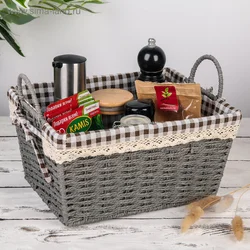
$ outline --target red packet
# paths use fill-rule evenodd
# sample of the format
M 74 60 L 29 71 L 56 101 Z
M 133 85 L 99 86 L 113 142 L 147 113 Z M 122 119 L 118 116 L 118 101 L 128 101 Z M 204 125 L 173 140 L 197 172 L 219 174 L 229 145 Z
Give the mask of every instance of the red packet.
M 95 124 L 93 124 L 97 121 L 92 119 L 99 114 L 100 115 L 99 101 L 95 101 L 95 103 L 86 106 L 82 106 L 72 111 L 54 119 L 52 123 L 52 127 L 60 134 L 67 133 L 86 132 L 91 128 L 96 129 L 100 128 Z
M 46 119 L 46 120 L 50 121 L 55 117 L 61 114 L 67 112 L 65 111 L 73 110 L 77 108 L 81 105 L 81 102 L 86 102 L 89 98 L 89 100 L 93 99 L 88 90 L 85 90 L 81 92 L 73 95 L 69 97 L 62 99 L 47 106 L 47 108 L 44 114 L 44 116 Z
M 178 99 L 176 93 L 176 88 L 173 86 L 154 86 L 156 93 L 156 97 L 157 107 L 159 110 L 166 111 L 172 111 L 176 112 L 179 110 L 179 106 Z

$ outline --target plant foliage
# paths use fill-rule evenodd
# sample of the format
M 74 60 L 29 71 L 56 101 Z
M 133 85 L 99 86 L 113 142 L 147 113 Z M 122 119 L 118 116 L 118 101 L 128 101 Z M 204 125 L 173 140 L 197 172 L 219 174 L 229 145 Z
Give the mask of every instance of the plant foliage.
M 86 11 L 92 13 L 96 13 L 89 8 L 88 9 L 88 5 L 95 4 L 101 4 L 105 3 L 101 0 L 90 0 L 86 1 L 82 0 L 0 0 L 0 40 L 4 40 L 9 43 L 16 52 L 22 56 L 24 56 L 10 29 L 10 25 L 14 24 L 17 25 L 22 25 L 27 23 L 37 18 L 33 13 L 35 13 L 34 9 L 45 9 L 48 13 L 54 11 L 65 14 L 69 15 L 73 14 L 75 10 L 81 10 Z

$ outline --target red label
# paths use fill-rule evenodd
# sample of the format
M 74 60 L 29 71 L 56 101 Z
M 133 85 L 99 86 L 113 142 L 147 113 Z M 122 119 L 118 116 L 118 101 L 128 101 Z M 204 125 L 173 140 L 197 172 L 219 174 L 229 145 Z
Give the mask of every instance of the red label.
M 44 114 L 44 115 L 47 120 L 51 120 L 61 114 L 66 112 L 70 110 L 76 109 L 78 106 L 77 94 L 70 97 L 63 99 L 51 104 L 47 107 L 46 111 Z
M 60 115 L 69 111 L 71 111 L 77 108 L 82 104 L 87 101 L 93 99 L 88 90 L 85 90 L 81 92 L 53 103 L 47 106 L 46 111 L 44 114 L 44 116 L 48 122 L 52 121 L 55 117 L 60 116 Z
M 178 99 L 176 93 L 176 88 L 173 86 L 154 86 L 156 92 L 157 102 L 157 108 L 164 111 L 173 111 L 177 112 L 179 108 Z
M 101 113 L 99 108 L 89 113 L 88 116 L 91 118 Z

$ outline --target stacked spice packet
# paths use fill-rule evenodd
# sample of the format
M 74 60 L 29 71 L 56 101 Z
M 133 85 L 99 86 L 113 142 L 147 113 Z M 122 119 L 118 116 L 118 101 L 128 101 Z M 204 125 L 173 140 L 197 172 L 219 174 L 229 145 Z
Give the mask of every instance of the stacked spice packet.
M 86 90 L 66 98 L 53 103 L 48 106 L 44 114 L 45 119 L 49 122 L 56 131 L 61 134 L 68 133 L 86 132 L 90 130 L 98 130 L 104 128 L 100 112 L 100 108 L 99 101 L 94 100 L 94 99 L 88 90 Z

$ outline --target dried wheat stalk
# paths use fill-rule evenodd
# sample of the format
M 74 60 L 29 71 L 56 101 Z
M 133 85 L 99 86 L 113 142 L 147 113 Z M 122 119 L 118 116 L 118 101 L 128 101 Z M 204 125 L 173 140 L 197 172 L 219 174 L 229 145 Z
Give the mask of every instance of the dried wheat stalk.
M 188 210 L 192 210 L 191 209 L 198 206 L 202 208 L 203 210 L 212 206 L 219 202 L 221 199 L 221 197 L 220 196 L 216 196 L 213 195 L 206 197 L 200 200 L 193 202 L 188 205 L 187 206 Z
M 182 222 L 181 229 L 181 233 L 185 232 L 196 222 L 204 215 L 204 210 L 208 208 L 217 204 L 216 210 L 214 211 L 219 212 L 220 212 L 224 211 L 229 208 L 232 204 L 234 200 L 233 196 L 232 195 L 237 192 L 242 190 L 247 189 L 240 197 L 237 204 L 236 213 L 237 211 L 238 205 L 240 200 L 244 193 L 248 191 L 250 188 L 250 184 L 247 184 L 247 185 L 243 187 L 233 191 L 228 194 L 224 196 L 218 196 L 212 195 L 191 203 L 187 206 L 189 213 L 184 219 Z M 242 240 L 244 234 L 244 230 L 242 218 L 239 216 L 235 216 L 232 221 L 232 227 L 234 234 L 237 239 L 238 240 Z
M 232 229 L 235 236 L 238 241 L 241 241 L 243 238 L 244 234 L 244 230 L 242 218 L 239 216 L 235 216 L 232 221 Z
M 229 195 L 222 196 L 220 201 L 216 204 L 215 208 L 215 212 L 220 213 L 225 211 L 231 206 L 234 201 L 234 200 L 233 196 L 229 194 Z
M 197 206 L 192 208 L 191 209 L 189 213 L 184 219 L 182 222 L 181 228 L 181 232 L 183 233 L 187 231 L 194 223 L 200 219 L 200 218 L 204 213 L 203 209 L 201 207 Z

